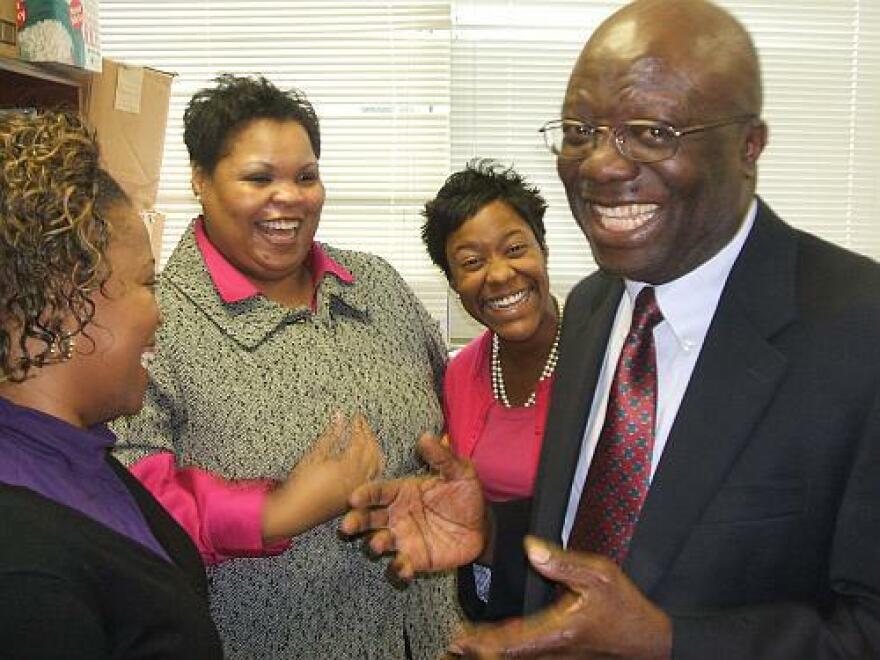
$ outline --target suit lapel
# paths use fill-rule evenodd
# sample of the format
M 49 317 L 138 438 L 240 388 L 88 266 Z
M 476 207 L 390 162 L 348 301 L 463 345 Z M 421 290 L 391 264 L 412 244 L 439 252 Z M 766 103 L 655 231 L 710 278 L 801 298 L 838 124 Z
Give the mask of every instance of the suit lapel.
M 609 335 L 623 289 L 622 281 L 597 272 L 587 281 L 591 288 L 584 296 L 572 295 L 565 309 L 559 359 L 543 441 L 532 508 L 530 533 L 559 544 L 571 487 L 595 386 L 602 364 Z M 551 586 L 536 573 L 529 571 L 526 580 L 525 611 L 534 611 L 544 602 Z
M 640 517 L 624 569 L 648 596 L 673 562 L 708 504 L 722 485 L 735 460 L 748 442 L 787 369 L 787 359 L 772 344 L 769 338 L 794 319 L 796 242 L 794 233 L 761 202 L 754 227 L 730 275 L 674 423 Z

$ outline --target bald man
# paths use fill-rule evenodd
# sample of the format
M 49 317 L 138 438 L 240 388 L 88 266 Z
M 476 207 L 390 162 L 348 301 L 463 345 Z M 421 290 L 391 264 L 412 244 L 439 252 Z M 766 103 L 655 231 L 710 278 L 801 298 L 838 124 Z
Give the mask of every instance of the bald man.
M 717 5 L 697 0 L 638 0 L 612 15 L 591 35 L 573 69 L 559 118 L 544 127 L 574 217 L 586 236 L 601 270 L 580 282 L 566 302 L 560 355 L 528 530 L 516 529 L 516 520 L 483 515 L 472 470 L 437 443 L 423 440 L 423 452 L 438 472 L 424 481 L 371 486 L 358 493 L 343 527 L 348 531 L 373 529 L 372 548 L 398 552 L 393 565 L 403 577 L 459 563 L 479 552 L 508 581 L 521 556 L 510 539 L 529 531 L 525 546 L 532 567 L 524 578 L 524 619 L 470 629 L 452 643 L 454 652 L 474 657 L 520 657 L 730 659 L 880 658 L 880 294 L 880 266 L 792 227 L 755 194 L 758 161 L 767 140 L 758 58 L 747 31 Z M 616 398 L 618 363 L 641 292 L 650 288 L 657 310 L 638 340 L 650 356 L 652 379 L 645 457 L 636 474 L 620 472 L 631 454 L 611 460 L 602 429 Z M 587 496 L 610 476 L 629 488 L 605 490 L 621 500 Z M 618 511 L 624 522 L 606 529 L 608 513 Z

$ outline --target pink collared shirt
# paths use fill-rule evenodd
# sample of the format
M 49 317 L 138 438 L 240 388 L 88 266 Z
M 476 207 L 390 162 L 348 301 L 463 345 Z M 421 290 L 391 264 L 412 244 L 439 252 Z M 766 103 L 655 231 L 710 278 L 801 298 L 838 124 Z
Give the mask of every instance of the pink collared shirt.
M 225 257 L 210 241 L 204 229 L 204 219 L 200 215 L 195 222 L 195 238 L 209 274 L 223 302 L 232 304 L 261 294 L 257 286 L 252 282 Z M 351 283 L 355 280 L 349 271 L 329 257 L 318 242 L 314 241 L 307 257 L 307 266 L 312 275 L 312 280 L 315 285 L 315 293 L 312 300 L 312 309 L 315 309 L 317 285 L 326 274 L 332 274 L 345 283 Z
M 262 515 L 267 494 L 278 484 L 270 480 L 226 480 L 208 471 L 192 467 L 180 468 L 171 452 L 161 452 L 144 458 L 131 465 L 130 470 L 189 534 L 207 564 L 215 564 L 232 557 L 277 555 L 289 547 L 289 540 L 265 546 L 262 537 Z M 211 243 L 203 227 L 203 219 L 200 215 L 194 226 L 195 239 L 209 274 L 223 302 L 229 305 L 261 294 L 260 290 Z M 347 284 L 355 280 L 349 271 L 329 257 L 317 241 L 313 243 L 307 258 L 315 289 L 311 305 L 314 311 L 318 284 L 328 272 Z

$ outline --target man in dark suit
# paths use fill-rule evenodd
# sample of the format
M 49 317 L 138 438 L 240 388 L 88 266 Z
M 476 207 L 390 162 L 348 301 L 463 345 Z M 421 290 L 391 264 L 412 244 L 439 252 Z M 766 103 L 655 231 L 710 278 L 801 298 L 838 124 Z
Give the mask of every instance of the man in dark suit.
M 757 54 L 745 29 L 725 11 L 702 0 L 638 0 L 615 13 L 592 34 L 573 69 L 559 120 L 544 126 L 574 216 L 585 233 L 600 269 L 573 289 L 566 304 L 560 357 L 531 514 L 526 547 L 532 569 L 524 579 L 524 619 L 472 629 L 453 643 L 458 652 L 472 656 L 781 659 L 880 658 L 880 293 L 879 265 L 788 226 L 755 193 L 757 163 L 768 134 L 760 117 L 762 92 Z M 374 550 L 398 551 L 393 565 L 403 577 L 452 565 L 483 547 L 482 524 L 496 565 L 519 562 L 515 548 L 490 540 L 517 537 L 506 519 L 480 518 L 472 470 L 437 444 L 423 440 L 424 454 L 440 473 L 428 479 L 364 488 L 352 502 L 361 507 L 346 518 L 347 531 L 379 529 L 370 542 Z M 582 496 L 600 476 L 590 466 L 603 451 L 603 426 L 618 377 L 615 373 L 638 295 L 649 288 L 662 316 L 649 333 L 653 380 L 644 491 L 621 543 L 606 555 L 569 549 L 606 547 L 593 541 L 580 546 Z

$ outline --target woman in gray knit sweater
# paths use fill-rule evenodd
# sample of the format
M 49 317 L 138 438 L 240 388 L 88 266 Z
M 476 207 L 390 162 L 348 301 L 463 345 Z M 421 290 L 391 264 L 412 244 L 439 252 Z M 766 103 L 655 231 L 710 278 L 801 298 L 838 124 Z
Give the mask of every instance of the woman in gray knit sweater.
M 185 233 L 162 273 L 158 293 L 163 316 L 144 411 L 118 425 L 118 454 L 190 532 L 213 567 L 209 571 L 213 614 L 229 658 L 434 658 L 442 651 L 451 626 L 458 620 L 450 574 L 402 589 L 386 580 L 383 561 L 369 558 L 358 544 L 341 538 L 332 519 L 340 510 L 326 510 L 287 545 L 260 534 L 266 498 L 272 498 L 271 480 L 281 480 L 314 453 L 315 439 L 335 415 L 365 418 L 381 446 L 386 479 L 418 468 L 413 446 L 420 433 L 443 427 L 438 392 L 446 354 L 437 325 L 393 268 L 375 255 L 337 249 L 313 240 L 325 197 L 318 166 L 320 140 L 317 116 L 299 92 L 283 92 L 263 78 L 221 76 L 214 87 L 196 93 L 185 112 L 185 138 L 193 170 L 193 188 L 204 210 Z M 329 479 L 326 489 L 339 491 L 339 484 Z

